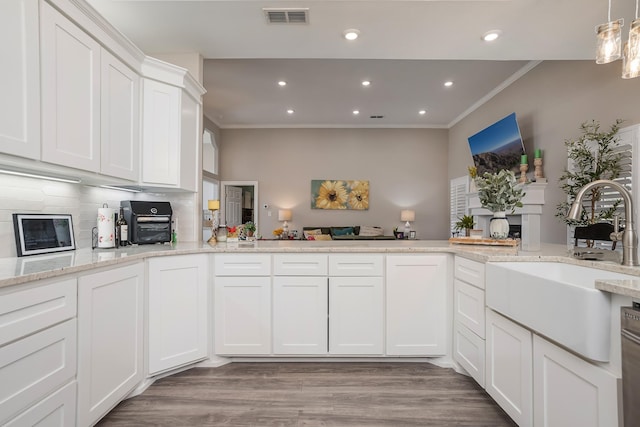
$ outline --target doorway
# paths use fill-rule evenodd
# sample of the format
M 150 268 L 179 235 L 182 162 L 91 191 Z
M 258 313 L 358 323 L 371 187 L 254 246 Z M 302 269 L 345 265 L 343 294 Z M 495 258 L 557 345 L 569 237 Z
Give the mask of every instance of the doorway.
M 258 219 L 258 185 L 257 181 L 221 181 L 221 223 L 230 226 L 240 225 L 252 220 L 257 227 Z

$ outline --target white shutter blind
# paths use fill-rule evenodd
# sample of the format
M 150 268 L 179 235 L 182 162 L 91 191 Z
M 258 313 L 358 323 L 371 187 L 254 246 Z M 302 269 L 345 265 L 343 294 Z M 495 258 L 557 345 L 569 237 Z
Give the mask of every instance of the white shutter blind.
M 466 215 L 468 210 L 467 203 L 467 195 L 469 187 L 469 176 L 463 176 L 461 177 L 455 178 L 450 181 L 450 229 L 452 232 L 455 228 L 455 224 L 460 216 Z

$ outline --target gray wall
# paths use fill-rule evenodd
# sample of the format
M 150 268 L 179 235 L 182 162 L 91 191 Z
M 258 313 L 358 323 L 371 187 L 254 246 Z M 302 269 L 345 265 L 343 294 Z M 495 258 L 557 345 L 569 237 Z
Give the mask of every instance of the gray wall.
M 640 78 L 628 80 L 620 79 L 621 61 L 605 65 L 597 65 L 591 61 L 548 61 L 542 63 L 455 125 L 449 131 L 449 161 L 448 174 L 449 178 L 467 175 L 467 166 L 473 164 L 467 138 L 515 110 L 527 153 L 531 155 L 535 148 L 543 148 L 544 172 L 549 181 L 545 195 L 546 201 L 543 211 L 541 241 L 549 243 L 566 243 L 566 226 L 554 216 L 557 204 L 566 198 L 558 186 L 558 180 L 567 163 L 565 140 L 579 136 L 579 127 L 582 122 L 593 119 L 599 121 L 603 127 L 608 127 L 618 118 L 625 119 L 623 127 L 640 123 Z
M 277 220 L 278 208 L 290 208 L 294 213 L 289 228 L 301 230 L 303 226 L 358 225 L 383 226 L 386 234 L 391 234 L 393 227 L 402 226 L 399 213 L 403 209 L 415 209 L 416 220 L 412 227 L 421 239 L 445 239 L 449 236 L 448 223 L 447 130 L 439 129 L 221 129 L 221 176 L 225 180 L 258 180 L 260 205 L 270 204 L 268 211 L 260 207 L 258 219 L 259 231 L 264 237 L 271 238 L 272 230 L 282 225 Z M 310 182 L 314 179 L 370 180 L 370 207 L 368 211 L 341 211 L 311 210 L 310 205 Z

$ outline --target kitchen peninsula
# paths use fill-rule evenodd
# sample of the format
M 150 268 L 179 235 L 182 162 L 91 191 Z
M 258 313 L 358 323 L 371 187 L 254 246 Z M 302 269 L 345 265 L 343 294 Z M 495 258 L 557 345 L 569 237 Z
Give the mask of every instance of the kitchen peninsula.
M 603 416 L 593 424 L 603 426 L 617 419 L 620 366 L 618 306 L 630 304 L 632 297 L 603 293 L 611 312 L 610 338 L 600 362 L 573 352 L 569 343 L 558 342 L 526 324 L 516 323 L 488 305 L 493 285 L 485 279 L 485 266 L 509 263 L 549 263 L 590 268 L 612 277 L 640 278 L 640 269 L 570 258 L 564 245 L 544 245 L 540 252 L 524 252 L 514 248 L 452 245 L 445 241 L 263 241 L 213 245 L 194 243 L 134 246 L 107 250 L 82 249 L 51 256 L 0 259 L 0 320 L 10 311 L 14 317 L 1 323 L 0 352 L 16 363 L 4 364 L 3 370 L 20 370 L 14 396 L 0 404 L 0 422 L 20 422 L 49 413 L 52 404 L 64 409 L 65 425 L 93 425 L 124 398 L 141 393 L 157 378 L 195 366 L 219 366 L 233 361 L 287 359 L 296 360 L 425 360 L 472 375 L 519 425 L 531 425 L 533 413 L 549 403 L 533 395 L 533 381 L 555 381 L 551 378 L 536 376 L 536 352 L 542 351 L 587 383 L 598 377 L 596 404 Z M 514 348 L 505 348 L 499 334 L 517 329 L 531 346 L 515 349 L 524 353 L 522 384 L 516 385 L 525 392 L 519 398 L 499 399 L 514 384 L 500 384 L 514 373 L 494 373 L 492 359 Z M 620 281 L 599 281 L 597 287 L 629 285 L 621 292 L 638 298 L 636 280 Z M 549 383 L 569 393 L 576 393 L 570 380 Z M 563 410 L 579 410 L 580 405 Z

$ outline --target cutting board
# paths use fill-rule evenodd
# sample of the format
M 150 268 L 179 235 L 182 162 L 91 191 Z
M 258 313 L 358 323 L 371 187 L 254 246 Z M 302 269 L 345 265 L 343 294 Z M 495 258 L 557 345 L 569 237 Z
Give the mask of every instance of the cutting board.
M 520 239 L 498 239 L 484 238 L 458 237 L 453 237 L 448 239 L 450 243 L 459 244 L 476 245 L 497 246 L 518 246 L 520 242 Z

